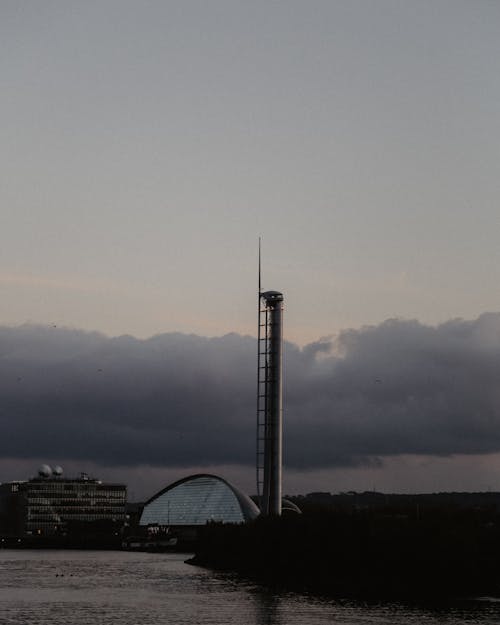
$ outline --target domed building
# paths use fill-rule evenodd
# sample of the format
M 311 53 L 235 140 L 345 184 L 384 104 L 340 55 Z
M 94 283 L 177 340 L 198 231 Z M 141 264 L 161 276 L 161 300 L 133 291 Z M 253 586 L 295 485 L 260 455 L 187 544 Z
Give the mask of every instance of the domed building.
M 165 488 L 146 502 L 140 520 L 140 526 L 156 525 L 163 526 L 199 526 L 211 521 L 215 521 L 227 523 L 243 523 L 255 519 L 260 513 L 258 508 L 249 497 L 224 479 L 214 475 L 206 474 L 196 474 L 182 479 Z
M 296 504 L 291 501 L 287 499 L 283 498 L 282 501 L 282 510 L 283 514 L 302 514 L 301 510 Z

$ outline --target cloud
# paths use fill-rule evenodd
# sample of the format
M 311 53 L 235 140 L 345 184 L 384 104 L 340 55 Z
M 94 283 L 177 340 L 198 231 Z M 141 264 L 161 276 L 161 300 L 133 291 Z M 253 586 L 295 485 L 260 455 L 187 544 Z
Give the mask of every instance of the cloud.
M 7 458 L 66 458 L 109 466 L 202 467 L 220 465 L 253 465 L 255 457 L 255 391 L 256 339 L 233 334 L 215 338 L 169 333 L 142 340 L 127 336 L 113 338 L 70 329 L 27 325 L 15 328 L 0 327 L 0 456 Z M 341 332 L 337 337 L 311 344 L 302 349 L 288 342 L 285 347 L 286 400 L 285 417 L 285 463 L 296 470 L 335 467 L 378 466 L 386 458 L 404 454 L 439 456 L 500 452 L 500 314 L 487 313 L 472 321 L 452 320 L 434 328 L 415 321 L 389 320 L 379 325 Z

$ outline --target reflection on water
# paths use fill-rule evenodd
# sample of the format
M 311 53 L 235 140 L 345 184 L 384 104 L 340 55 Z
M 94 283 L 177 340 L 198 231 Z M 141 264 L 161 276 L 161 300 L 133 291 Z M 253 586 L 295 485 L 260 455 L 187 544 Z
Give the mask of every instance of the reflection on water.
M 283 622 L 280 618 L 279 613 L 279 608 L 281 597 L 277 595 L 258 589 L 249 592 L 254 599 L 255 621 L 256 625 L 277 625 Z
M 317 625 L 331 623 L 338 625 L 407 625 L 468 624 L 497 625 L 500 621 L 500 602 L 488 598 L 432 608 L 387 604 L 367 604 L 360 602 L 327 600 L 291 593 L 276 594 L 228 575 L 215 574 L 207 570 L 185 564 L 186 554 L 155 554 L 123 552 L 0 550 L 0 624 L 47 625 L 151 625 L 167 624 L 260 625 Z

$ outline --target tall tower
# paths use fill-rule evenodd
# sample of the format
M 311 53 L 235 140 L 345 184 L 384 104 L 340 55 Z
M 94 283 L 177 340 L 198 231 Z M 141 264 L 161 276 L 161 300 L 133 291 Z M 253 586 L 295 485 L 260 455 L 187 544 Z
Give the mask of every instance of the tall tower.
M 258 333 L 257 401 L 257 490 L 261 512 L 265 515 L 281 515 L 282 495 L 282 438 L 283 416 L 283 387 L 282 383 L 283 355 L 283 294 L 277 291 L 261 292 L 260 277 L 260 247 L 259 249 Z

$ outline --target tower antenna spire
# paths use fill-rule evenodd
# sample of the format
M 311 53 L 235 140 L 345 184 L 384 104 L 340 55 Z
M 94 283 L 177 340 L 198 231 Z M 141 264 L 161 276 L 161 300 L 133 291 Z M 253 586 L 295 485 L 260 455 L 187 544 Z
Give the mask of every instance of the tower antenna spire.
M 261 238 L 259 235 L 258 244 L 258 289 L 259 303 L 262 290 L 261 289 Z

